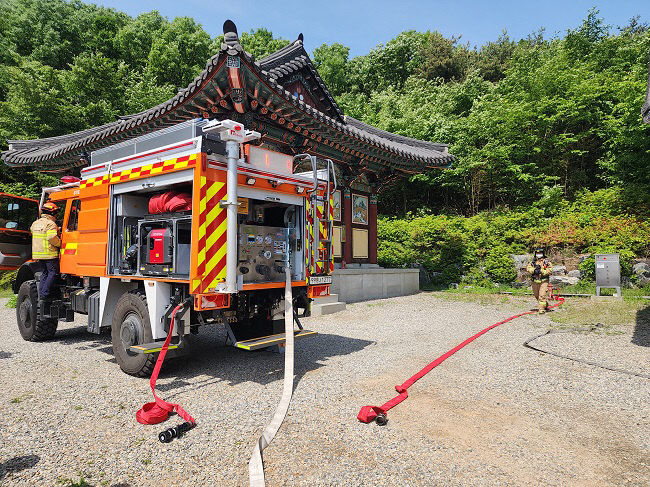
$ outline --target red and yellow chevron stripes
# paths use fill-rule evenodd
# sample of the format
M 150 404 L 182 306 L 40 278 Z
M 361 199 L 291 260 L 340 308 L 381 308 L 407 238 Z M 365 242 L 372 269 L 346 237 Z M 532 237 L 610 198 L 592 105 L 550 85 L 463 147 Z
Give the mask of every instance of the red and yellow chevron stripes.
M 333 196 L 333 192 L 330 196 L 329 203 L 329 218 L 330 222 L 334 222 Z M 328 255 L 329 261 L 329 269 L 330 273 L 334 271 L 334 269 L 333 242 L 330 246 L 331 251 L 329 257 Z M 330 235 L 330 239 L 333 239 L 333 235 Z
M 227 198 L 227 186 L 225 182 L 208 180 L 205 176 L 201 176 L 199 192 L 200 197 L 199 206 L 198 249 L 196 278 L 192 282 L 192 293 L 214 291 L 218 283 L 225 279 L 226 273 L 227 227 L 227 210 L 221 207 L 220 201 Z
M 200 154 L 192 154 L 176 158 L 154 163 L 135 168 L 87 179 L 80 182 L 80 188 L 94 187 L 105 184 L 112 184 L 134 179 L 156 175 L 167 171 L 178 170 L 194 166 Z
M 305 202 L 306 218 L 307 223 L 306 228 L 306 237 L 307 245 L 305 249 L 306 265 L 306 277 L 309 277 L 313 272 L 314 267 L 314 263 L 312 251 L 314 239 L 313 230 L 313 217 L 312 213 L 311 202 L 308 197 Z
M 60 251 L 60 256 L 67 255 L 75 255 L 77 251 L 78 245 L 79 244 L 75 242 L 73 243 L 67 243 L 61 246 Z
M 333 220 L 333 200 L 331 196 L 329 202 L 329 207 L 326 213 L 324 201 L 315 205 L 316 215 L 318 219 L 319 247 L 316 251 L 317 258 L 315 260 L 312 253 L 314 242 L 314 221 L 311 201 L 307 198 L 305 207 L 307 224 L 306 227 L 307 236 L 306 261 L 307 276 L 314 274 L 319 274 L 333 271 L 334 264 L 332 255 L 327 255 L 327 251 L 328 245 L 323 241 L 332 238 L 328 233 L 328 219 Z

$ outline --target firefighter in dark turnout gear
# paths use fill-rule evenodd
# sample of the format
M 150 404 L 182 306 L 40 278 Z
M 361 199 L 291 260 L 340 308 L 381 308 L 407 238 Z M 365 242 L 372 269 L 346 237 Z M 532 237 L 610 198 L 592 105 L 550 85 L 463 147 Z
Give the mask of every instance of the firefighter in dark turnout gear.
M 32 258 L 41 263 L 41 275 L 39 287 L 39 294 L 42 299 L 49 299 L 51 288 L 59 274 L 59 256 L 61 241 L 59 237 L 60 230 L 56 222 L 56 215 L 58 208 L 53 202 L 47 202 L 41 208 L 41 217 L 33 223 L 30 228 L 32 235 Z
M 533 260 L 527 265 L 527 271 L 531 274 L 533 294 L 538 302 L 538 310 L 539 314 L 545 313 L 548 305 L 547 300 L 549 278 L 552 271 L 552 264 L 546 257 L 545 252 L 543 248 L 536 248 Z

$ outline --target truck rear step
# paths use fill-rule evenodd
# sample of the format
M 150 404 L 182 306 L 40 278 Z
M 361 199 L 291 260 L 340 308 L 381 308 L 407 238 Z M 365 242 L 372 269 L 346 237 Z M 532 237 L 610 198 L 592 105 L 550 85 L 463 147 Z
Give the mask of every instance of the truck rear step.
M 285 332 L 277 334 L 240 341 L 235 342 L 234 346 L 249 351 L 251 351 L 276 345 L 284 344 L 285 340 Z M 299 330 L 294 333 L 295 339 L 316 335 L 318 332 L 306 330 Z
M 134 353 L 143 354 L 147 354 L 160 352 L 165 341 L 159 341 L 155 342 L 137 345 L 133 345 L 129 347 L 129 350 Z M 168 346 L 168 350 L 171 350 L 179 348 L 180 344 L 171 344 Z

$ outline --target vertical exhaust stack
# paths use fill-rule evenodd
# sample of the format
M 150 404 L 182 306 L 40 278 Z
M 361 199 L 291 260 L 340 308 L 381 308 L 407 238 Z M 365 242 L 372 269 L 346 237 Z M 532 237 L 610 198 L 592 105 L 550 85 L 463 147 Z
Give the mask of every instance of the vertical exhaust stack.
M 226 293 L 234 293 L 238 292 L 237 283 L 237 210 L 238 203 L 237 190 L 237 169 L 240 153 L 240 144 L 259 139 L 261 134 L 255 131 L 246 130 L 242 124 L 229 120 L 218 121 L 213 119 L 203 127 L 203 133 L 219 133 L 222 141 L 226 142 L 226 147 L 228 163 L 227 168 L 227 200 L 219 203 L 227 208 L 227 242 L 226 265 Z

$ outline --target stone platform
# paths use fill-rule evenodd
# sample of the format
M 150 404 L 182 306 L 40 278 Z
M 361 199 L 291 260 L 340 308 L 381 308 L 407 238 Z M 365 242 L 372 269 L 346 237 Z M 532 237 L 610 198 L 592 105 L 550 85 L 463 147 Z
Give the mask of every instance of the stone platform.
M 388 269 L 377 267 L 357 267 L 355 268 L 335 269 L 332 274 L 333 281 L 331 287 L 331 294 L 338 294 L 338 299 L 343 302 L 355 302 L 414 294 L 419 291 L 419 269 Z

